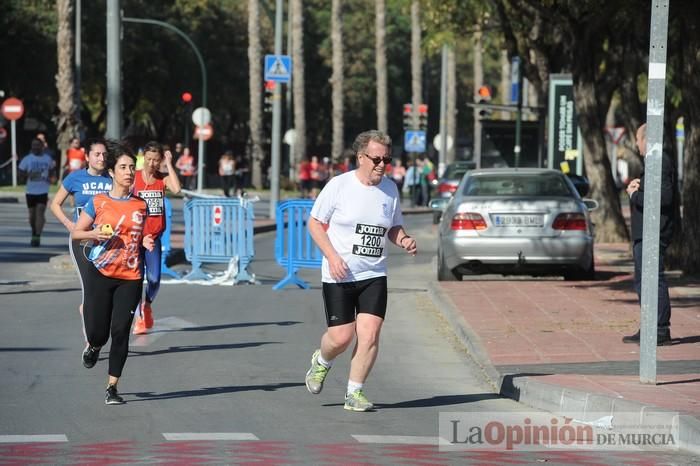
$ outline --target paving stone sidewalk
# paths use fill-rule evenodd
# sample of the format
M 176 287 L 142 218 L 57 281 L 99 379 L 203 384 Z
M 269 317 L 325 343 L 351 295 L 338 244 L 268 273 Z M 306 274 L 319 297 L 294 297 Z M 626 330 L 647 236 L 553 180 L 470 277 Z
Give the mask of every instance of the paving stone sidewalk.
M 641 384 L 639 380 L 639 346 L 621 343 L 622 336 L 638 330 L 640 311 L 632 283 L 632 261 L 628 244 L 597 244 L 596 249 L 597 280 L 587 282 L 568 282 L 559 280 L 483 278 L 467 279 L 461 283 L 433 282 L 431 289 L 432 295 L 496 387 L 504 394 L 536 407 L 584 419 L 587 412 L 608 412 L 619 417 L 633 413 L 642 419 L 652 411 L 667 414 L 684 428 L 686 448 L 700 452 L 700 282 L 682 277 L 676 272 L 667 273 L 671 289 L 673 346 L 657 347 L 657 385 Z

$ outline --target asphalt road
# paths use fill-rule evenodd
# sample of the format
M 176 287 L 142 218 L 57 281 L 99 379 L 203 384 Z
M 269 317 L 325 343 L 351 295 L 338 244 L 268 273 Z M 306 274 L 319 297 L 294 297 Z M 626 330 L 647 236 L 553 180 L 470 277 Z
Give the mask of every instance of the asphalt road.
M 51 269 L 46 259 L 66 252 L 66 235 L 51 217 L 40 248 L 30 249 L 23 204 L 0 204 L 0 367 L 0 462 L 69 463 L 177 463 L 234 464 L 261 462 L 268 464 L 493 464 L 570 463 L 629 464 L 692 464 L 691 458 L 677 453 L 619 453 L 541 450 L 515 453 L 494 451 L 480 453 L 440 451 L 438 416 L 451 412 L 506 418 L 530 417 L 536 422 L 549 423 L 552 417 L 495 394 L 429 298 L 425 284 L 434 278 L 435 233 L 429 215 L 406 216 L 406 222 L 421 251 L 415 258 L 393 247 L 390 254 L 389 309 L 381 340 L 380 354 L 365 391 L 379 409 L 369 413 L 351 413 L 342 409 L 350 354 L 339 357 L 320 395 L 308 394 L 303 378 L 325 326 L 317 270 L 303 271 L 302 276 L 314 284 L 311 290 L 270 288 L 285 275 L 273 258 L 274 232 L 255 236 L 256 257 L 252 267 L 260 285 L 214 286 L 164 283 L 154 307 L 156 326 L 151 335 L 132 337 L 130 353 L 119 387 L 127 402 L 124 406 L 105 406 L 103 400 L 107 368 L 107 347 L 93 369 L 82 368 L 80 356 L 84 345 L 79 315 L 80 288 L 73 271 Z

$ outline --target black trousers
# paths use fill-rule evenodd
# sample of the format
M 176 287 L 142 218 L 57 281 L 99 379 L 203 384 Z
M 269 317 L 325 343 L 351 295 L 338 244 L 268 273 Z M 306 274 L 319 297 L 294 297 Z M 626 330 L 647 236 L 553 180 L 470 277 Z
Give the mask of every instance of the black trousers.
M 94 266 L 82 275 L 84 291 L 83 318 L 88 344 L 93 347 L 101 347 L 106 344 L 111 334 L 112 340 L 109 357 L 109 376 L 120 377 L 128 355 L 128 346 L 131 326 L 134 316 L 134 311 L 141 298 L 143 283 L 142 279 L 134 280 L 126 280 L 111 278 L 103 275 Z
M 665 277 L 663 260 L 666 248 L 666 246 L 660 244 L 659 256 L 658 294 L 658 320 L 657 324 L 658 330 L 664 330 L 670 328 L 671 309 L 668 285 Z M 634 270 L 634 280 L 635 290 L 641 303 L 642 260 L 642 249 L 643 251 L 642 241 L 634 241 L 633 246 Z

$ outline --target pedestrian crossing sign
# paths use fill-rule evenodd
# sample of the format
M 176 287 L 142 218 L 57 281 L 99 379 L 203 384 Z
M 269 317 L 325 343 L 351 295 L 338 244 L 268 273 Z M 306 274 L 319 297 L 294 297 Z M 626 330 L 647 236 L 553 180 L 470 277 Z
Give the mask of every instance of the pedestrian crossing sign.
M 265 81 L 273 81 L 283 83 L 287 83 L 291 80 L 292 64 L 291 57 L 287 55 L 265 55 L 264 78 Z
M 404 150 L 407 152 L 416 152 L 421 153 L 426 151 L 426 132 L 419 130 L 414 130 L 410 131 L 406 131 L 404 137 Z

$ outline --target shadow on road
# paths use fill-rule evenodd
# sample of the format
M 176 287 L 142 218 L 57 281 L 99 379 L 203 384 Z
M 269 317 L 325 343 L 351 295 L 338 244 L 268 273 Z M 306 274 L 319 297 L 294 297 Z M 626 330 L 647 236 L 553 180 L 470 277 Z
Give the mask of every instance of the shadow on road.
M 496 399 L 503 398 L 499 395 L 494 393 L 479 393 L 481 394 L 459 395 L 444 395 L 412 400 L 407 400 L 394 403 L 376 403 L 375 406 L 378 409 L 422 408 L 427 407 L 431 407 L 450 406 L 477 402 L 485 400 Z M 322 406 L 342 406 L 344 403 L 332 403 L 330 404 L 325 404 Z
M 179 353 L 199 351 L 222 350 L 249 348 L 272 344 L 280 344 L 283 342 L 250 342 L 248 343 L 229 344 L 209 345 L 173 346 L 166 349 L 157 350 L 148 352 L 143 352 L 131 350 L 129 352 L 129 357 L 144 356 L 150 356 L 174 353 Z
M 205 396 L 226 394 L 250 391 L 276 391 L 280 389 L 304 386 L 304 383 L 277 383 L 279 384 L 260 385 L 238 386 L 210 387 L 161 393 L 145 392 L 121 393 L 121 395 L 128 396 L 134 396 L 140 398 L 136 400 L 126 400 L 129 402 L 137 402 L 158 400 Z
M 281 326 L 290 326 L 302 323 L 301 321 L 281 321 L 277 322 L 246 322 L 226 324 L 192 327 L 188 327 L 180 329 L 166 329 L 157 331 L 157 333 L 178 332 L 188 332 L 209 331 L 220 330 L 261 326 L 270 326 L 274 325 Z

